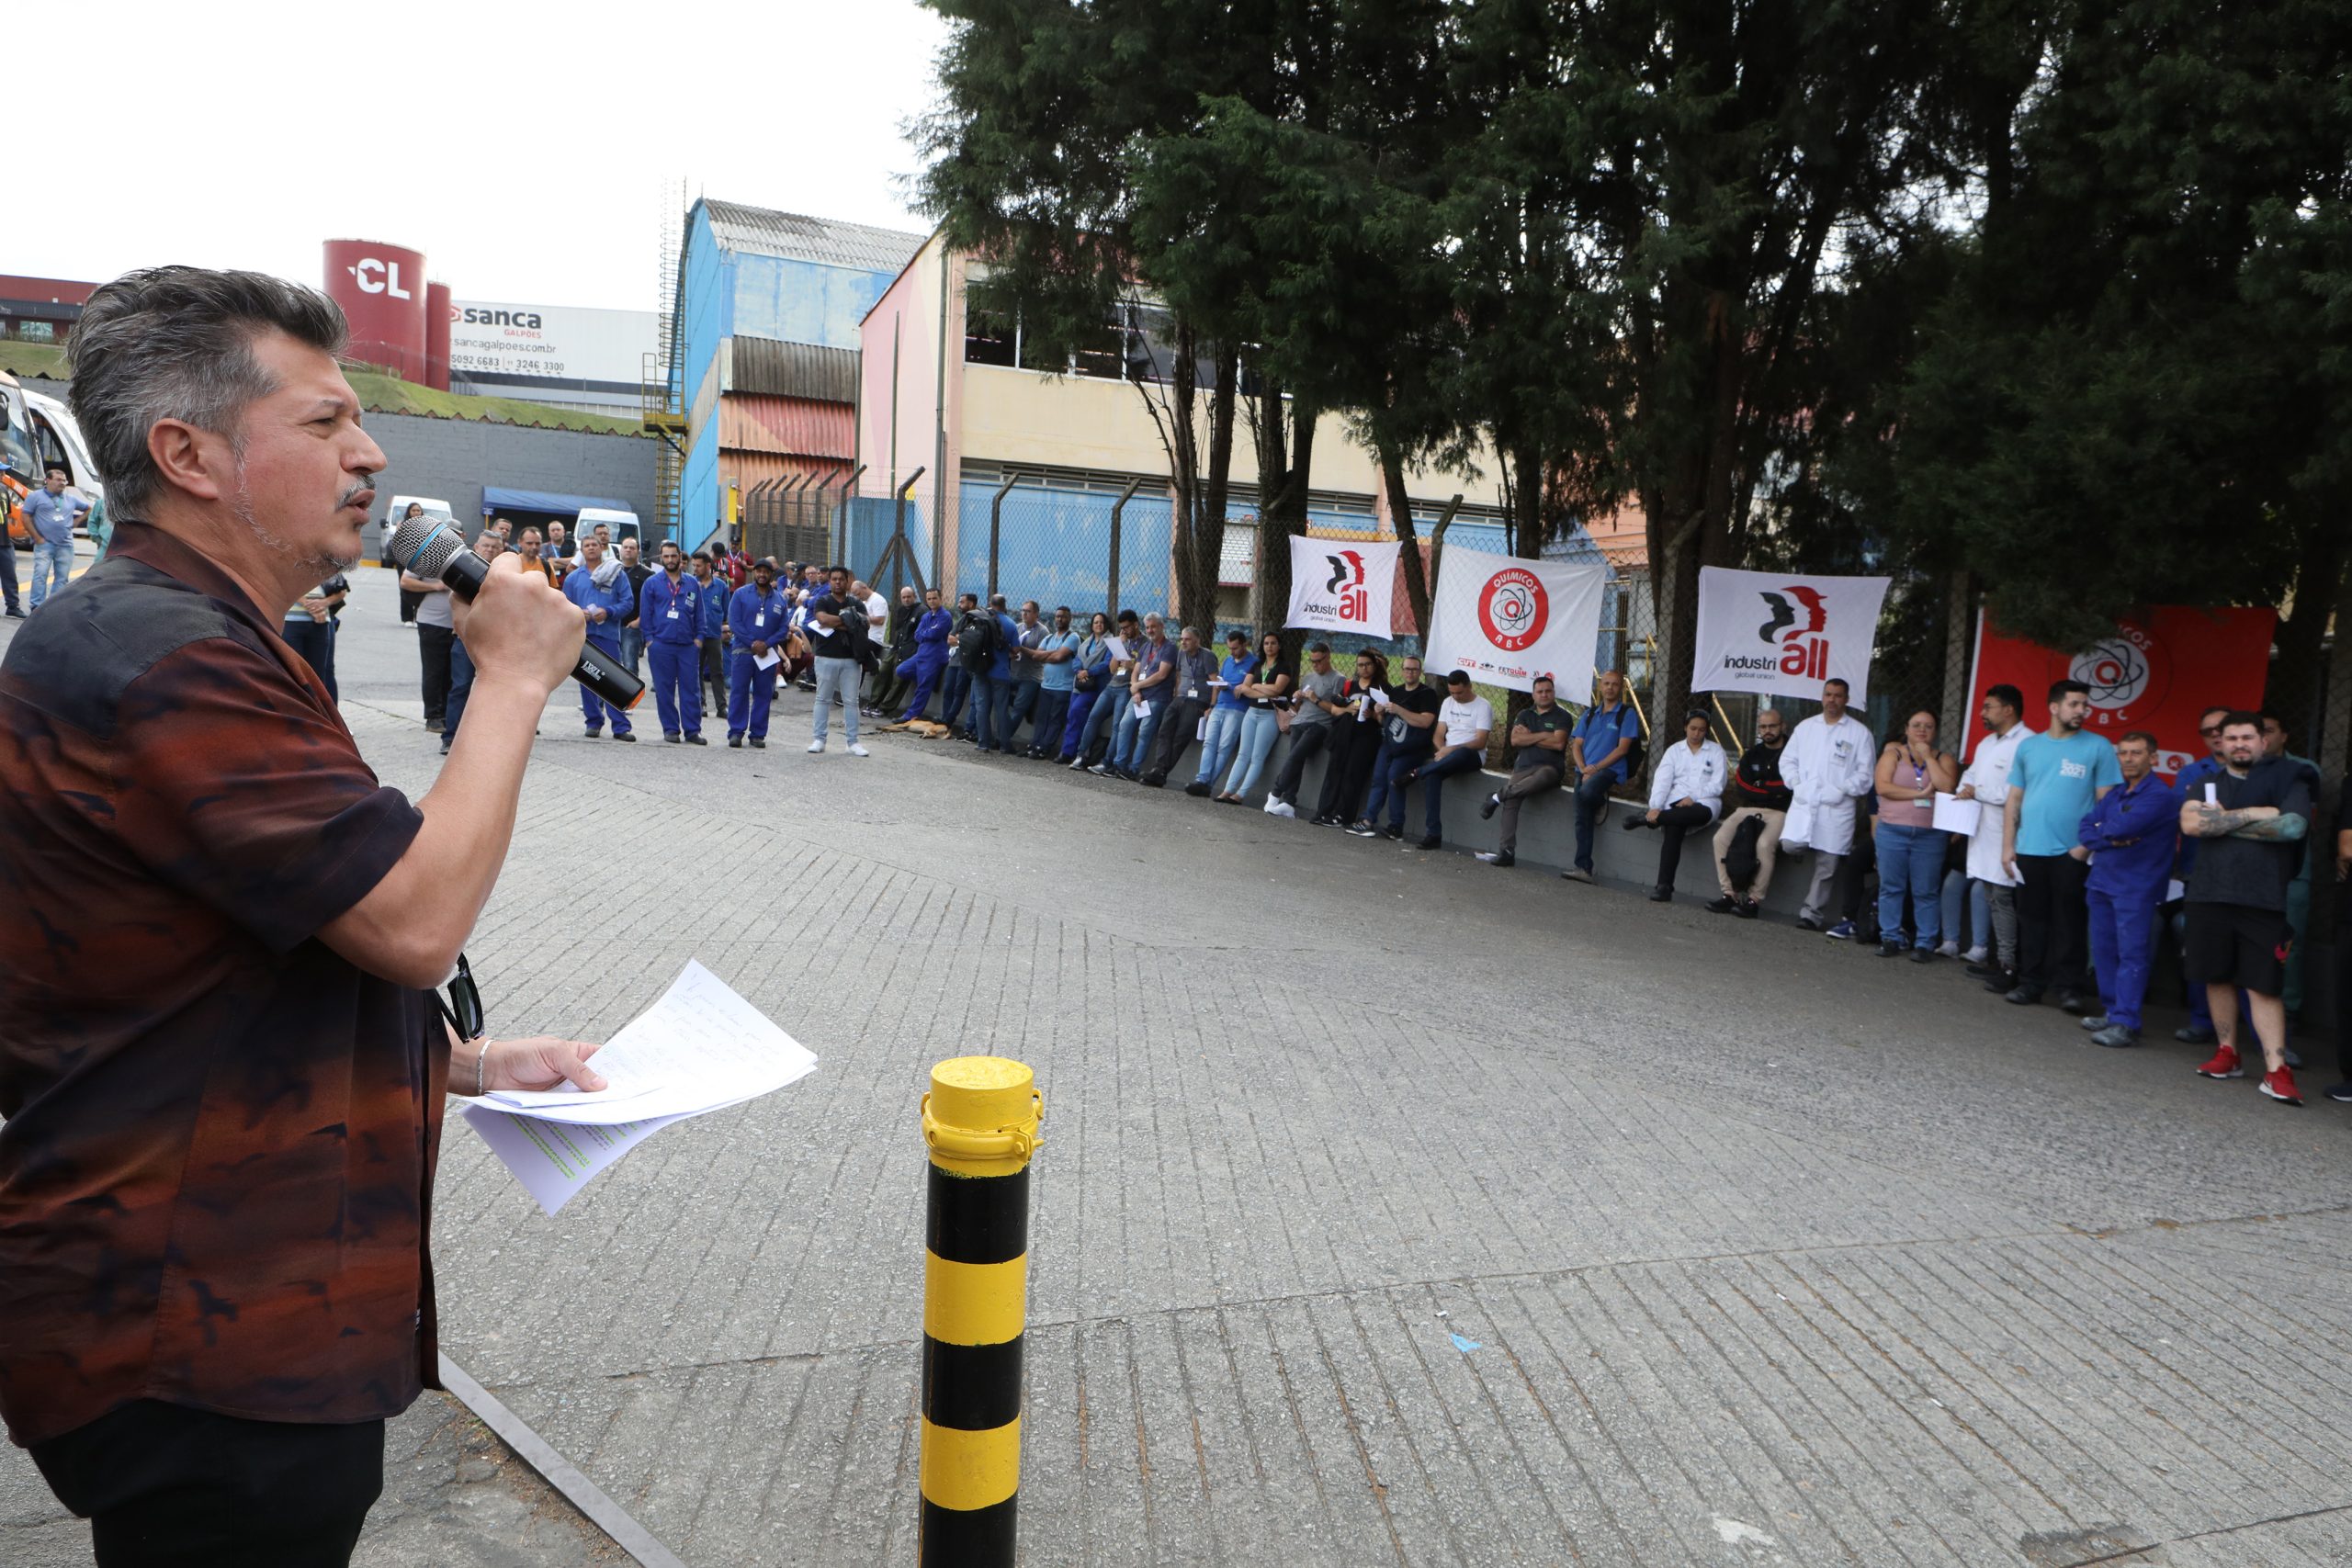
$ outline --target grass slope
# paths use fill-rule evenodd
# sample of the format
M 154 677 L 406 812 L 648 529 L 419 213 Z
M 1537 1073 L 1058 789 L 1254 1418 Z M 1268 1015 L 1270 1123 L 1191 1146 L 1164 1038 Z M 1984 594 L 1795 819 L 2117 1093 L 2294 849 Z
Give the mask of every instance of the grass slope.
M 345 366 L 346 377 L 367 411 L 606 434 L 642 435 L 639 421 L 555 408 L 517 399 L 455 394 L 401 381 L 391 375 L 362 366 Z M 66 373 L 62 350 L 48 344 L 0 341 L 0 369 L 18 376 L 64 379 Z

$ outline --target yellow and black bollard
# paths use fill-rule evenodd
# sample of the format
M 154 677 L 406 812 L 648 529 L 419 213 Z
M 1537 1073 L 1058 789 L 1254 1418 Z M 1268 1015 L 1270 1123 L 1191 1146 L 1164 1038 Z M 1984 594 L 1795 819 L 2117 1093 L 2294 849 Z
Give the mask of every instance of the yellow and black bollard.
M 1042 1103 L 1028 1066 L 1002 1058 L 969 1055 L 937 1064 L 922 1105 L 922 1127 L 929 1152 L 922 1412 L 920 1563 L 931 1568 L 1009 1568 L 1014 1560 L 1021 1427 L 1030 1156 L 1036 1146 Z

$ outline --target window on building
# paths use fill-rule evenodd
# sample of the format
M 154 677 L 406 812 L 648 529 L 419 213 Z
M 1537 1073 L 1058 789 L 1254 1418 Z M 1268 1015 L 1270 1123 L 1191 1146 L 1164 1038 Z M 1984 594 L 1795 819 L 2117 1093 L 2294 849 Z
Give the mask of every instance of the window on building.
M 967 363 L 1012 367 L 1017 367 L 1019 360 L 1018 327 L 1016 321 L 985 312 L 972 311 L 967 313 L 964 356 Z

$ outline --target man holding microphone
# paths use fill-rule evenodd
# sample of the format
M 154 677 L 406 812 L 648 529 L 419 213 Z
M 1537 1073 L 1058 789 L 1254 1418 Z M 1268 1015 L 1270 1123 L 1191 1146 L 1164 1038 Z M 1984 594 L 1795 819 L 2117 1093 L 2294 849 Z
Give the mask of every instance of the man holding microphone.
M 0 1415 L 67 1507 L 90 1519 L 98 1563 L 344 1563 L 381 1484 L 383 1426 L 435 1378 L 436 1326 L 427 1243 L 444 1092 L 603 1084 L 577 1042 L 456 1040 L 431 991 L 451 974 L 507 852 L 536 718 L 582 649 L 582 613 L 509 554 L 492 563 L 477 599 L 454 610 L 477 671 L 464 729 L 431 791 L 415 803 L 377 783 L 319 681 L 277 635 L 281 607 L 357 558 L 382 456 L 336 363 L 345 327 L 337 308 L 311 290 L 257 274 L 173 267 L 126 275 L 90 297 L 72 344 L 73 406 L 119 517 L 114 549 L 15 638 L 0 669 L 0 762 L 18 810 L 0 846 Z

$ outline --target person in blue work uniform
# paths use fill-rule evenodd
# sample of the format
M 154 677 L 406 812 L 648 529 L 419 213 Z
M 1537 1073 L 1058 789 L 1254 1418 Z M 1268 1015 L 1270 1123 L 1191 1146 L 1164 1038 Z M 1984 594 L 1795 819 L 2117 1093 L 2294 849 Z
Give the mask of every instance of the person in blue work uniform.
M 627 576 L 620 561 L 605 558 L 604 540 L 592 533 L 579 542 L 579 564 L 567 572 L 561 586 L 566 598 L 582 609 L 587 621 L 586 639 L 617 665 L 621 662 L 620 632 L 632 603 Z M 615 741 L 635 742 L 628 713 L 602 699 L 584 684 L 579 686 L 587 739 L 598 738 L 608 716 Z
M 2165 888 L 2171 874 L 2178 834 L 2180 793 L 2153 773 L 2159 747 L 2153 734 L 2137 730 L 2120 737 L 2115 750 L 2122 782 L 2099 798 L 2080 822 L 2081 853 L 2090 860 L 2086 886 L 2089 943 L 2101 1009 L 2081 1021 L 2098 1046 L 2121 1048 L 2138 1044 L 2142 1023 L 2142 1010 Z
M 948 661 L 948 641 L 954 617 L 942 606 L 942 591 L 934 586 L 923 593 L 923 611 L 915 626 L 912 662 L 901 669 L 912 668 L 914 682 L 910 700 L 899 718 L 904 724 L 921 716 Z
M 707 550 L 695 552 L 691 566 L 700 597 L 700 622 L 699 678 L 702 689 L 707 693 L 709 712 L 723 716 L 729 709 L 729 693 L 724 655 L 731 587 L 717 577 L 717 559 Z
M 661 547 L 661 570 L 648 578 L 639 594 L 639 619 L 665 742 L 703 745 L 699 690 L 700 591 L 693 578 L 684 573 L 684 556 L 675 541 L 665 541 Z
M 789 609 L 784 592 L 775 586 L 776 568 L 773 558 L 763 558 L 752 567 L 752 582 L 733 592 L 725 615 L 731 652 L 727 721 L 729 748 L 741 748 L 748 731 L 752 748 L 764 749 L 778 666 L 759 664 L 785 636 Z

